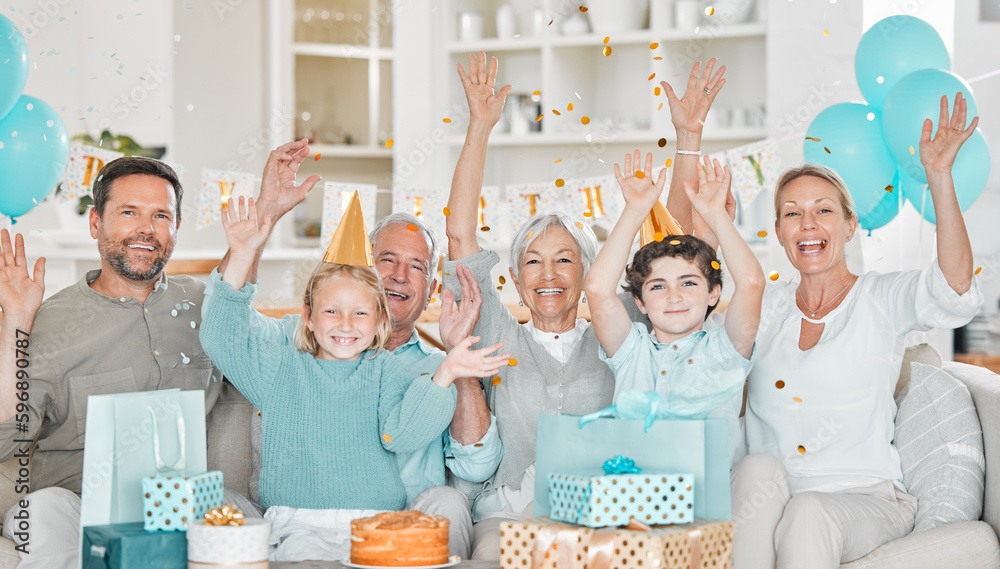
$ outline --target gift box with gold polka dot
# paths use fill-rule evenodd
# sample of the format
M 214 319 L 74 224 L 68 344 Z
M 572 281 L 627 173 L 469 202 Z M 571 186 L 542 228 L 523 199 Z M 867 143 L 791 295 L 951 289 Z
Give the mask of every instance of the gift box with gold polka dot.
M 727 569 L 731 562 L 733 526 L 732 521 L 699 519 L 684 525 L 654 526 L 634 529 L 614 527 L 596 529 L 552 521 L 546 517 L 502 522 L 500 526 L 501 544 L 500 552 L 502 569 L 592 569 L 596 567 L 611 569 Z
M 631 518 L 647 524 L 677 524 L 691 522 L 694 518 L 693 508 L 694 474 L 644 473 L 587 476 L 583 475 L 551 473 L 549 479 L 550 518 L 591 527 L 623 526 L 628 524 Z
M 222 506 L 223 497 L 223 474 L 219 471 L 210 471 L 205 473 L 191 476 L 175 475 L 160 475 L 143 478 L 143 517 L 145 530 L 186 531 L 188 521 L 203 517 L 208 510 Z

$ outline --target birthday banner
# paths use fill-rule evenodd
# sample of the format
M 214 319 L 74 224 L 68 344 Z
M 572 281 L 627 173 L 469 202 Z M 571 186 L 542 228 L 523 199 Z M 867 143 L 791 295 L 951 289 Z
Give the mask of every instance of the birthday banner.
M 115 151 L 87 145 L 80 141 L 73 141 L 70 146 L 70 156 L 68 164 L 61 181 L 62 187 L 57 199 L 63 202 L 74 200 L 92 193 L 92 187 L 98 176 L 98 172 L 103 168 L 105 164 L 125 155 Z
M 253 197 L 255 193 L 254 188 L 254 174 L 245 172 L 218 170 L 206 168 L 202 170 L 200 201 L 196 227 L 200 230 L 213 223 L 221 221 L 221 213 L 230 198 L 236 200 L 240 197 Z

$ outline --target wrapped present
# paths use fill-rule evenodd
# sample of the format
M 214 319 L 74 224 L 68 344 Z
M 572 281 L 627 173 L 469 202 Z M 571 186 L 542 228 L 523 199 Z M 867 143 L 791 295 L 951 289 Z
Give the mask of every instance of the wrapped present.
M 146 532 L 141 522 L 84 527 L 80 566 L 84 569 L 131 569 L 141 567 L 145 569 L 185 569 L 187 565 L 187 545 L 186 534 L 182 532 Z
M 733 526 L 731 521 L 698 519 L 682 526 L 649 526 L 634 521 L 628 528 L 605 528 L 597 529 L 555 522 L 547 518 L 534 518 L 525 520 L 501 522 L 501 569 L 721 569 L 730 567 Z
M 187 537 L 189 569 L 219 567 L 253 569 L 267 569 L 270 531 L 270 524 L 262 518 L 245 519 L 239 510 L 225 505 L 220 508 L 215 508 L 208 512 L 203 519 L 195 520 L 188 523 Z
M 193 476 L 173 475 L 164 475 L 152 476 L 143 479 L 143 514 L 144 526 L 147 531 L 160 530 L 185 531 L 189 521 L 203 517 L 206 512 L 222 505 L 223 493 L 223 474 L 219 471 L 211 471 Z
M 549 481 L 550 518 L 591 527 L 626 526 L 632 518 L 647 524 L 677 524 L 688 523 L 694 520 L 693 510 L 694 474 L 668 474 L 643 472 L 641 473 L 593 475 L 550 473 Z

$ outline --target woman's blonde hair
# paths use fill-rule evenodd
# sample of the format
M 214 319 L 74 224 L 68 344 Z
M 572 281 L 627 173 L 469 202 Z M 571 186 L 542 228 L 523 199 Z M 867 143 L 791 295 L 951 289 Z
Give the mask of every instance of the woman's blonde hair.
M 826 181 L 833 185 L 838 193 L 840 203 L 847 219 L 856 218 L 856 207 L 853 199 L 844 181 L 834 170 L 822 165 L 807 163 L 799 167 L 789 169 L 782 173 L 775 187 L 774 196 L 774 207 L 776 224 L 780 219 L 780 215 L 782 200 L 781 196 L 785 187 L 793 181 L 804 176 L 809 176 Z
M 365 348 L 381 350 L 391 339 L 392 325 L 389 314 L 386 295 L 380 280 L 372 268 L 332 263 L 321 262 L 307 284 L 303 297 L 303 303 L 309 310 L 312 319 L 312 303 L 314 290 L 319 290 L 331 281 L 338 278 L 347 278 L 368 289 L 376 299 L 376 333 L 371 345 Z M 308 352 L 315 356 L 319 353 L 320 348 L 314 334 L 307 326 L 303 317 L 298 326 L 296 332 L 296 345 L 299 350 Z M 378 354 L 377 350 L 372 357 Z

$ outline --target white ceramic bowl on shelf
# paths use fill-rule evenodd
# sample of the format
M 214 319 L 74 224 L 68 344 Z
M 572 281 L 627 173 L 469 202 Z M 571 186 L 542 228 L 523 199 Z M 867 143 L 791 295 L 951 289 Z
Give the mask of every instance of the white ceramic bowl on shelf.
M 606 34 L 643 29 L 647 26 L 649 7 L 649 0 L 586 0 L 585 4 L 588 9 L 587 15 L 593 32 L 597 34 Z

